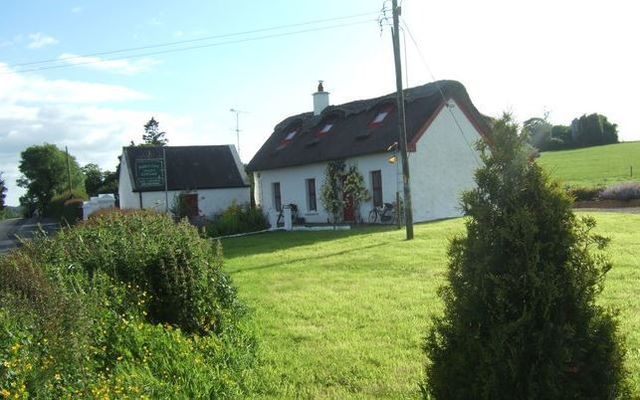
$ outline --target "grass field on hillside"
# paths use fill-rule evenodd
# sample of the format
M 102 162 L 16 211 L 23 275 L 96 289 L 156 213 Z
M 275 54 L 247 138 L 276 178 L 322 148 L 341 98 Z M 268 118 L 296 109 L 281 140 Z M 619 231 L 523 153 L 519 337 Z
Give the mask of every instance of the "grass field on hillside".
M 463 232 L 463 219 L 416 225 L 416 240 L 405 242 L 403 231 L 370 228 L 342 231 L 276 233 L 224 240 L 226 267 L 239 289 L 239 295 L 253 310 L 253 318 L 257 327 L 264 364 L 261 371 L 267 384 L 265 398 L 416 398 L 423 375 L 424 356 L 421 345 L 432 315 L 441 311 L 442 304 L 435 291 L 444 282 L 447 242 L 453 235 Z M 615 268 L 608 274 L 601 303 L 621 309 L 621 329 L 627 336 L 628 353 L 627 363 L 633 373 L 636 393 L 640 393 L 640 266 L 637 260 L 640 253 L 640 215 L 597 213 L 598 231 L 612 237 L 610 249 Z
M 537 162 L 553 175 L 552 176 L 561 180 L 564 184 L 572 186 L 605 186 L 616 182 L 635 181 L 640 181 L 640 141 L 623 143 L 572 150 L 548 152 L 543 152 Z M 633 178 L 631 174 L 630 167 L 633 167 Z

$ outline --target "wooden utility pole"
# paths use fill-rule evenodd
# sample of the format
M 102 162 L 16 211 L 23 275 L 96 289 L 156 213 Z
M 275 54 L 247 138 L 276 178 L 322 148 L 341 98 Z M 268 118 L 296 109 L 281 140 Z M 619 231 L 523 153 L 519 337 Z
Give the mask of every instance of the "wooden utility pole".
M 68 148 L 69 147 L 65 146 L 66 160 L 67 164 L 68 184 L 68 188 L 69 194 L 71 197 L 72 187 L 71 171 L 70 164 L 70 160 L 69 155 Z
M 166 147 L 162 145 L 163 161 L 163 166 L 164 172 L 163 170 L 164 180 L 165 202 L 165 213 L 169 213 L 169 206 L 168 201 L 169 203 L 168 192 L 167 162 L 166 155 Z
M 413 227 L 413 222 L 409 166 L 407 152 L 407 145 L 405 119 L 404 101 L 402 81 L 402 70 L 400 53 L 399 30 L 399 14 L 400 10 L 397 4 L 397 0 L 392 0 L 393 27 L 392 32 L 393 45 L 395 64 L 395 70 L 397 93 L 398 127 L 399 131 L 399 144 L 402 162 L 403 185 L 404 193 L 404 209 L 406 229 L 406 236 L 407 240 L 412 240 L 414 236 Z

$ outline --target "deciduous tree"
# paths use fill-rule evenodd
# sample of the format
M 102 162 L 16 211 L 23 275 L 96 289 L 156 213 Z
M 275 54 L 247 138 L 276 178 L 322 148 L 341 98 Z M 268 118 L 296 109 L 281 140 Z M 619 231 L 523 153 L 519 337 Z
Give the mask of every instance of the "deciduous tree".
M 46 144 L 31 146 L 22 152 L 19 166 L 22 176 L 17 180 L 18 186 L 27 189 L 27 193 L 19 199 L 29 216 L 34 210 L 44 214 L 47 206 L 55 195 L 68 190 L 69 183 L 68 166 L 71 173 L 71 188 L 85 193 L 84 176 L 77 162 L 73 156 L 69 156 L 68 164 L 66 154 L 54 145 Z
M 3 175 L 3 172 L 0 172 L 0 212 L 4 211 L 5 205 L 5 201 L 7 189 Z
M 97 196 L 99 190 L 103 183 L 103 173 L 98 165 L 93 163 L 89 163 L 82 167 L 82 171 L 84 175 L 86 192 L 90 196 Z
M 585 115 L 573 121 L 574 139 L 577 146 L 584 147 L 615 143 L 618 143 L 617 129 L 617 125 L 609 122 L 606 116 L 598 114 Z

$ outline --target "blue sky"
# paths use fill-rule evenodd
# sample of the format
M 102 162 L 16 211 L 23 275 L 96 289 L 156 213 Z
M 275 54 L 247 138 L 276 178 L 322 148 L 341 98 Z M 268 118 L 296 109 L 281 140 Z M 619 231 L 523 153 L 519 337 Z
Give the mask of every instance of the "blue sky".
M 271 132 L 274 125 L 287 116 L 312 109 L 311 93 L 321 78 L 333 104 L 385 94 L 394 91 L 392 48 L 388 28 L 381 33 L 376 19 L 384 1 L 363 0 L 283 1 L 133 1 L 19 1 L 4 2 L 0 18 L 0 167 L 9 186 L 8 203 L 16 205 L 22 191 L 15 187 L 19 154 L 27 146 L 46 142 L 68 147 L 82 164 L 93 162 L 112 170 L 121 148 L 131 140 L 140 141 L 144 122 L 155 115 L 173 145 L 235 143 L 235 119 L 229 108 L 247 111 L 240 115 L 242 159 L 247 163 Z M 464 83 L 480 112 L 496 116 L 507 109 L 521 120 L 549 111 L 552 123 L 566 123 L 583 113 L 602 112 L 619 125 L 622 140 L 640 140 L 640 125 L 636 117 L 635 94 L 640 88 L 640 63 L 635 53 L 640 32 L 633 18 L 638 14 L 632 2 L 563 1 L 559 4 L 550 0 L 513 2 L 499 0 L 434 2 L 422 0 L 403 0 L 403 15 L 437 79 L 457 79 Z M 119 55 L 106 55 L 99 58 L 69 58 L 100 52 L 159 44 L 317 20 L 356 15 L 364 16 L 261 33 L 197 42 L 193 45 L 242 39 L 356 22 L 361 24 L 179 52 L 113 60 Z M 412 86 L 432 81 L 413 44 L 407 38 L 408 82 Z M 22 63 L 67 58 L 57 65 L 89 61 L 93 64 L 28 72 L 24 70 L 53 64 L 15 66 Z M 162 50 L 151 49 L 126 55 Z

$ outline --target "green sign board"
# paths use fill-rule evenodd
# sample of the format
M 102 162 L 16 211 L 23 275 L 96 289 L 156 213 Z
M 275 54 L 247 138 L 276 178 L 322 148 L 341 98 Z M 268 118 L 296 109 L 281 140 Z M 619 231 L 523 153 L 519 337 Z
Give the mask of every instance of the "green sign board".
M 138 159 L 136 162 L 136 174 L 137 186 L 140 188 L 152 188 L 164 187 L 165 182 L 164 179 L 164 174 L 163 159 Z

